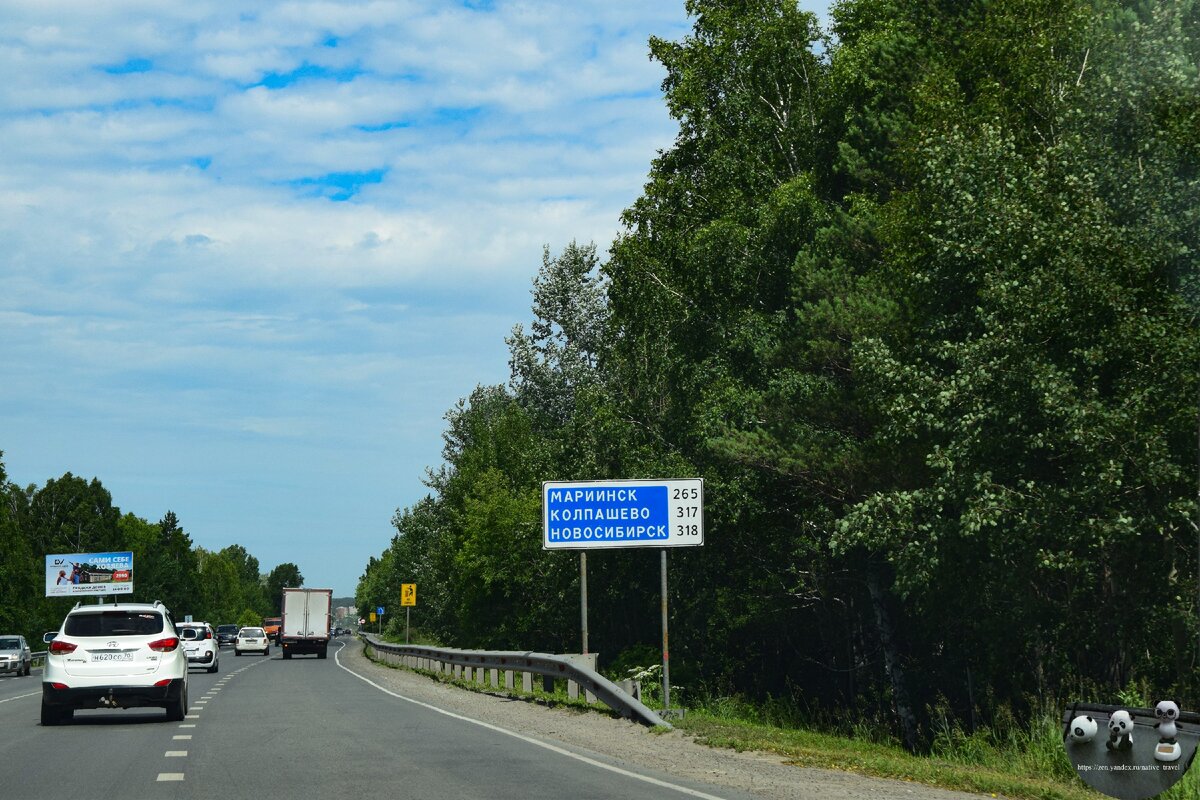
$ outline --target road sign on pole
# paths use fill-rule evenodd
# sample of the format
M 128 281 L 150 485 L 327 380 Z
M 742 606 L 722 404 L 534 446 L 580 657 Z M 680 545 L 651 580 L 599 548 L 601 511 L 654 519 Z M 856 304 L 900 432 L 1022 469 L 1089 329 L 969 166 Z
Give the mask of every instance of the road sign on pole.
M 588 648 L 586 551 L 591 549 L 630 547 L 661 547 L 662 666 L 664 713 L 670 712 L 670 695 L 666 547 L 702 545 L 704 537 L 703 478 L 663 480 L 619 480 L 584 482 L 543 482 L 543 549 L 581 549 L 581 623 L 584 654 Z
M 543 549 L 597 549 L 604 548 L 698 546 L 704 544 L 703 479 L 651 480 L 638 479 L 585 482 L 543 482 Z
M 401 599 L 401 606 L 416 606 L 416 584 L 408 583 L 410 584 L 402 584 Z

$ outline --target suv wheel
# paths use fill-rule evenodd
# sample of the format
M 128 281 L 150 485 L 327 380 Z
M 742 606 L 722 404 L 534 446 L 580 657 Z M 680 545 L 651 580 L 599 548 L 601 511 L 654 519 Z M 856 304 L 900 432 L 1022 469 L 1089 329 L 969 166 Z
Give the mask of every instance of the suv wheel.
M 169 702 L 166 708 L 166 713 L 168 721 L 181 721 L 185 719 L 188 707 L 186 684 L 181 689 L 176 699 Z
M 44 726 L 53 726 L 73 719 L 74 713 L 74 708 L 62 708 L 53 706 L 48 704 L 43 700 L 41 707 L 41 724 Z
M 215 659 L 213 665 L 207 669 L 207 673 L 217 673 L 219 668 L 219 662 Z

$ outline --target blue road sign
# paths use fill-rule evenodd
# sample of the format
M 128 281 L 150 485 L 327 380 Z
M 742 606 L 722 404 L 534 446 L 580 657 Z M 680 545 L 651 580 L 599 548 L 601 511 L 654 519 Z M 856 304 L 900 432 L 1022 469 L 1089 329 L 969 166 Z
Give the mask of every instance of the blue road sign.
M 376 610 L 377 615 L 381 616 L 384 615 L 385 610 L 383 606 L 379 606 Z
M 543 487 L 543 548 L 548 549 L 591 549 L 596 548 L 697 546 L 703 544 L 703 479 L 653 480 L 638 479 L 589 482 L 544 482 Z

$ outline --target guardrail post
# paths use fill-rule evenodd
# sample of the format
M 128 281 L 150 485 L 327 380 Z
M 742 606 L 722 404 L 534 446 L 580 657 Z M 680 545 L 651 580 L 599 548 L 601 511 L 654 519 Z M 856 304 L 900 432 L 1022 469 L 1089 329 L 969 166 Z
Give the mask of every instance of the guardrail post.
M 491 668 L 489 675 L 489 683 L 491 687 L 495 688 L 499 688 L 499 673 L 497 668 Z
M 522 672 L 522 690 L 527 693 L 532 693 L 533 689 L 533 673 L 527 672 Z
M 510 669 L 506 669 L 504 672 L 504 685 L 506 689 L 510 691 L 514 689 L 514 671 Z
M 572 663 L 578 665 L 586 666 L 594 671 L 596 669 L 598 654 L 594 653 L 584 653 L 582 654 L 563 654 L 562 657 L 567 659 Z M 580 686 L 575 681 L 568 679 L 567 684 L 567 691 L 569 699 L 573 700 L 578 699 Z M 591 703 L 596 701 L 595 695 L 585 689 L 585 695 L 587 702 Z

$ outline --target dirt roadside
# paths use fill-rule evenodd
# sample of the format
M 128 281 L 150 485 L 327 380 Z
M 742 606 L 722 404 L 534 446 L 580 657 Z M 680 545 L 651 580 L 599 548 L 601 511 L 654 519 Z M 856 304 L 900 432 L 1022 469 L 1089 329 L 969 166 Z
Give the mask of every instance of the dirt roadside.
M 377 665 L 364 656 L 361 642 L 347 638 L 343 649 L 331 648 L 342 666 L 401 696 L 635 771 L 646 771 L 729 789 L 767 800 L 977 800 L 989 796 L 940 789 L 917 784 L 829 770 L 794 767 L 772 754 L 728 750 L 700 745 L 680 730 L 659 734 L 635 723 L 598 714 L 558 708 L 461 689 L 406 670 Z

